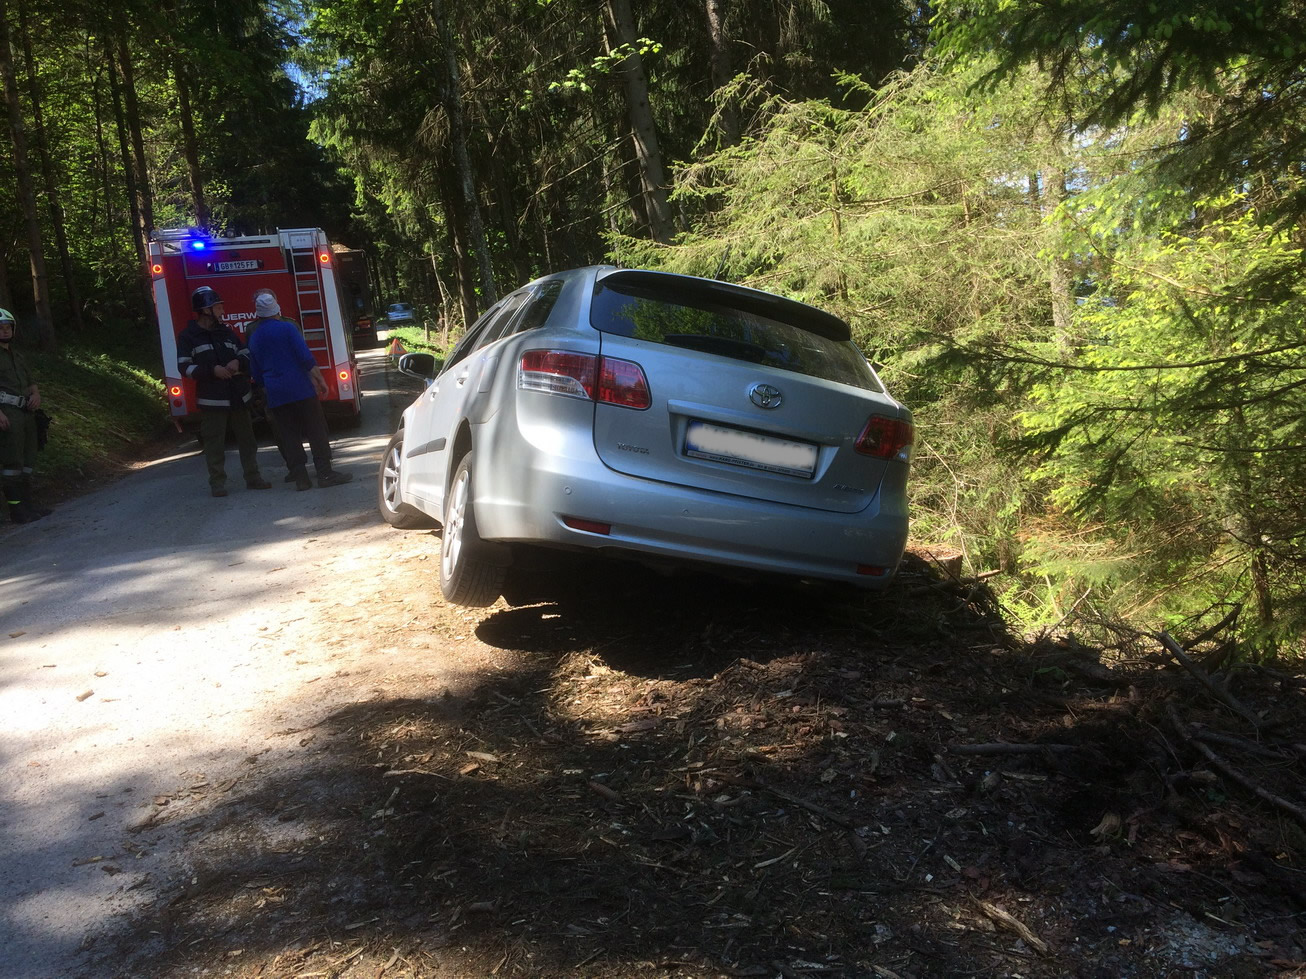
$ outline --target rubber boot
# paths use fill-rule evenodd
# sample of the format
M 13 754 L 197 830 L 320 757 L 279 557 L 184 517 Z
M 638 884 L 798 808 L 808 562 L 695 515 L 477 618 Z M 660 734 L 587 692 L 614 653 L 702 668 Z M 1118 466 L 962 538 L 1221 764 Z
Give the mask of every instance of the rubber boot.
M 30 476 L 25 476 L 20 478 L 20 485 L 22 496 L 22 505 L 27 512 L 34 515 L 31 519 L 38 519 L 52 514 L 53 510 L 38 504 L 35 500 L 32 488 Z
M 4 496 L 8 504 L 10 518 L 13 523 L 24 524 L 40 519 L 41 515 L 29 510 L 25 505 L 22 485 L 18 480 L 8 479 L 3 484 Z

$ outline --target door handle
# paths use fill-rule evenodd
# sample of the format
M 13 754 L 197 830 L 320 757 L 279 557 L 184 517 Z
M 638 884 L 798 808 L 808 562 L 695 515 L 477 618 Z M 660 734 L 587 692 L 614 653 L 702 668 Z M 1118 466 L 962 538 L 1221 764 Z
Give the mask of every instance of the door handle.
M 460 387 L 464 386 L 469 376 L 469 372 L 465 372 L 459 375 L 456 381 L 457 385 Z

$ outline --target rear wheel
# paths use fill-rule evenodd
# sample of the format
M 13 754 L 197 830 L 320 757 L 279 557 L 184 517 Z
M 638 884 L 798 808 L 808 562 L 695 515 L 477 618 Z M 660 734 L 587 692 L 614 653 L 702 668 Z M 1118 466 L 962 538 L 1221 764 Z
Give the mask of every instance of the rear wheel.
M 501 595 L 505 572 L 504 562 L 494 560 L 496 555 L 480 537 L 476 525 L 472 493 L 473 455 L 469 451 L 459 462 L 446 499 L 439 573 L 440 588 L 445 598 L 456 605 L 483 607 L 493 604 Z
M 390 526 L 405 529 L 434 526 L 436 521 L 402 501 L 400 482 L 403 463 L 404 431 L 401 427 L 391 438 L 385 450 L 378 476 L 378 508 L 382 517 Z

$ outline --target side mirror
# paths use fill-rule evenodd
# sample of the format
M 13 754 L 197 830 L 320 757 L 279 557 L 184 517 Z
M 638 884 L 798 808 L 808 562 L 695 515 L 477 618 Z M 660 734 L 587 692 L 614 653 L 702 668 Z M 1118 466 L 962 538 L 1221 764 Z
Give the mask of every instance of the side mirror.
M 440 364 L 434 356 L 428 353 L 406 353 L 400 356 L 398 363 L 398 369 L 401 373 L 424 380 L 428 380 L 434 377 Z

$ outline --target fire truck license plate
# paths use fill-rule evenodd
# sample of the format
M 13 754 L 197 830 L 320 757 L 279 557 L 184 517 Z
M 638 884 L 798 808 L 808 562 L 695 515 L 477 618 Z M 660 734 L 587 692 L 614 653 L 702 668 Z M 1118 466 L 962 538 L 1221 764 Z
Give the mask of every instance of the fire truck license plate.
M 256 260 L 237 260 L 235 261 L 228 261 L 218 262 L 214 264 L 214 271 L 222 272 L 256 270 L 260 263 Z

